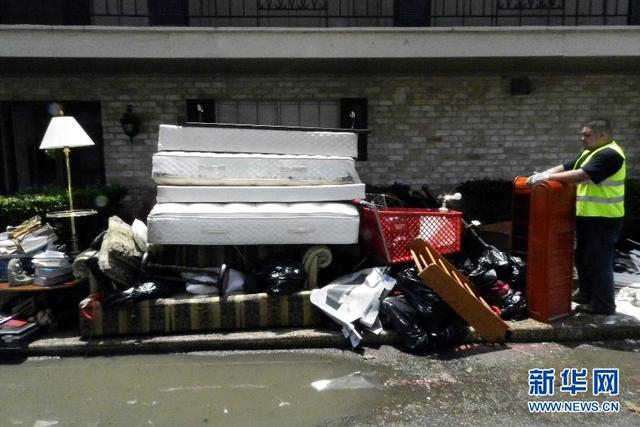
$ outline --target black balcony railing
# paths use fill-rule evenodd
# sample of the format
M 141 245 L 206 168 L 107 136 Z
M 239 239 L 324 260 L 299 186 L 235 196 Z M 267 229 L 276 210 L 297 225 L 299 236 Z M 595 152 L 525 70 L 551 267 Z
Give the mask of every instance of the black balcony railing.
M 123 26 L 194 26 L 215 27 L 311 27 L 396 26 L 432 26 L 581 25 L 640 25 L 640 0 L 0 0 L 0 24 L 100 25 Z
M 336 27 L 363 26 L 394 26 L 394 0 L 222 0 L 191 0 L 187 12 L 189 16 L 190 25 L 201 26 L 237 26 Z
M 545 26 L 560 25 L 639 25 L 637 14 L 640 10 L 640 1 L 630 0 L 453 0 L 432 0 L 431 26 L 469 26 L 478 25 L 503 26 L 540 25 Z

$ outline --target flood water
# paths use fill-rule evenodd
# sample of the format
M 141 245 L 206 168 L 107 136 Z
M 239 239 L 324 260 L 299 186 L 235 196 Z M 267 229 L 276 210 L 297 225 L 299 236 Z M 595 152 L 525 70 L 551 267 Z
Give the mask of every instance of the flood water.
M 368 348 L 361 354 L 336 349 L 247 351 L 78 358 L 35 358 L 11 363 L 0 359 L 0 426 L 180 426 L 394 426 L 455 425 L 476 427 L 480 425 L 579 425 L 638 426 L 640 418 L 640 340 L 583 343 L 517 343 L 489 345 L 463 345 L 422 356 L 411 355 L 388 346 L 377 349 Z M 588 379 L 589 388 L 574 395 L 560 389 L 560 373 L 566 369 L 619 368 L 619 394 L 595 396 L 591 388 L 592 380 Z M 527 402 L 532 401 L 612 401 L 620 405 L 615 412 L 547 413 L 530 412 Z M 531 397 L 529 369 L 554 369 L 556 393 L 546 397 Z
M 363 416 L 383 400 L 382 385 L 387 379 L 383 371 L 372 372 L 371 366 L 357 360 L 346 360 L 337 356 L 277 352 L 217 355 L 210 354 L 143 355 L 110 357 L 28 359 L 20 364 L 0 366 L 0 426 L 139 426 L 268 425 L 291 426 L 333 424 L 349 416 Z

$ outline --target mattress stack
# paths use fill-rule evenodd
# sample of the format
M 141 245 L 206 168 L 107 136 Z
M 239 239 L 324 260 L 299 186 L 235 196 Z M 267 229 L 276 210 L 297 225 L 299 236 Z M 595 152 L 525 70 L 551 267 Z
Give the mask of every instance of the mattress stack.
M 209 127 L 184 127 L 161 124 L 157 153 L 153 156 L 152 177 L 158 185 L 157 201 L 148 218 L 148 239 L 151 244 L 204 245 L 311 244 L 350 244 L 358 242 L 359 212 L 349 201 L 365 197 L 364 188 L 355 169 L 355 158 L 357 154 L 357 135 L 351 132 L 315 131 L 303 128 L 280 128 L 257 126 L 224 125 Z

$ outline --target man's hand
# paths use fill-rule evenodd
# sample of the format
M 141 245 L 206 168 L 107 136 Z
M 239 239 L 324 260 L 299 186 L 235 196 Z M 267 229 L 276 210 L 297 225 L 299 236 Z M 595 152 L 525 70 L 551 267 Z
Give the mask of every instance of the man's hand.
M 532 186 L 539 182 L 544 181 L 549 179 L 549 173 L 541 172 L 543 173 L 536 173 L 528 178 L 527 181 L 527 185 Z

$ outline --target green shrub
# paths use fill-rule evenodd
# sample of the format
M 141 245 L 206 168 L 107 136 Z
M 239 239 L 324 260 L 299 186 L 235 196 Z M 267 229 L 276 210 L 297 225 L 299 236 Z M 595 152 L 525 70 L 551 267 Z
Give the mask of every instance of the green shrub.
M 510 220 L 511 216 L 512 193 L 513 183 L 509 180 L 500 180 L 485 178 L 482 179 L 466 181 L 457 186 L 455 190 L 462 194 L 462 199 L 460 203 L 460 208 L 466 221 L 477 220 L 484 224 L 506 221 Z
M 47 213 L 69 209 L 68 196 L 65 188 L 47 188 L 37 191 L 32 191 L 21 193 L 11 196 L 0 196 L 0 226 L 3 231 L 8 225 L 17 225 L 33 216 L 38 215 L 53 226 L 61 243 L 68 242 L 70 235 L 70 223 L 68 218 L 50 219 L 46 217 Z M 126 188 L 120 185 L 112 185 L 97 187 L 73 189 L 74 209 L 93 209 L 97 211 L 96 215 L 76 219 L 76 229 L 82 247 L 86 246 L 96 235 L 107 227 L 108 216 L 119 214 L 122 199 L 126 194 Z

